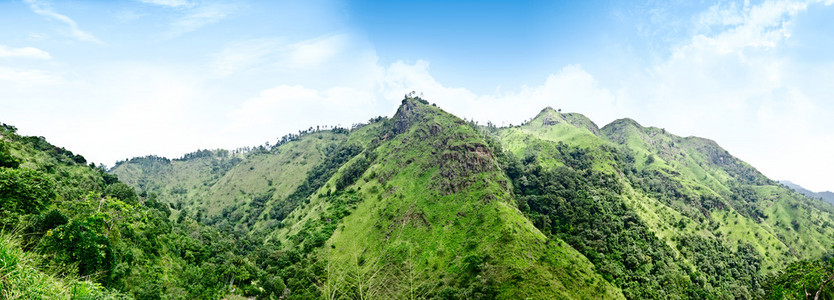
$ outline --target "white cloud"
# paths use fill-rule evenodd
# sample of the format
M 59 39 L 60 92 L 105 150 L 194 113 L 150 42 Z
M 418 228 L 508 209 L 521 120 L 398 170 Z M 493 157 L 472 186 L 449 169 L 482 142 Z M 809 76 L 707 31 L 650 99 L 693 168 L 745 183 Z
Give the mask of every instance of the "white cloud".
M 345 35 L 333 35 L 305 41 L 293 44 L 288 47 L 289 56 L 286 62 L 290 65 L 297 68 L 303 68 L 317 66 L 327 62 L 333 57 L 344 50 L 348 40 Z
M 549 76 L 540 86 L 523 86 L 512 92 L 490 95 L 478 95 L 464 88 L 457 88 L 445 86 L 435 80 L 429 71 L 429 62 L 419 61 L 414 64 L 397 62 L 386 68 L 384 73 L 379 75 L 381 97 L 394 100 L 399 99 L 407 92 L 413 90 L 422 92 L 426 98 L 447 110 L 462 117 L 483 122 L 490 121 L 499 125 L 517 124 L 532 117 L 546 106 L 560 107 L 571 111 L 584 112 L 597 120 L 612 119 L 617 111 L 616 99 L 611 92 L 599 86 L 592 76 L 579 66 L 569 66 Z
M 232 112 L 232 128 L 227 132 L 240 132 L 240 128 L 251 128 L 261 126 L 269 126 L 279 124 L 298 124 L 295 126 L 304 126 L 316 124 L 325 124 L 349 126 L 352 122 L 360 122 L 354 118 L 361 115 L 354 114 L 368 108 L 363 105 L 368 103 L 362 99 L 370 99 L 371 94 L 356 88 L 348 87 L 334 87 L 324 91 L 320 91 L 299 86 L 282 85 L 262 91 L 258 96 L 246 101 L 236 110 Z
M 37 48 L 32 47 L 12 48 L 2 45 L 0 45 L 0 58 L 20 57 L 21 58 L 46 59 L 50 59 L 51 55 L 47 52 Z
M 66 115 L 67 107 L 80 104 L 56 100 L 68 95 L 87 100 L 76 116 L 87 110 L 92 118 L 61 118 L 61 134 L 37 134 L 63 138 L 53 141 L 98 162 L 108 163 L 135 155 L 157 154 L 175 157 L 198 148 L 216 147 L 229 148 L 259 144 L 285 134 L 316 125 L 349 125 L 377 115 L 391 116 L 405 93 L 415 90 L 448 111 L 462 117 L 499 124 L 517 124 L 533 116 L 546 105 L 584 114 L 601 126 L 619 117 L 631 117 L 646 125 L 664 127 L 674 134 L 709 137 L 775 179 L 789 179 L 813 189 L 832 189 L 829 173 L 834 164 L 827 152 L 834 144 L 830 128 L 831 105 L 820 103 L 833 96 L 834 83 L 821 79 L 834 78 L 834 64 L 807 68 L 780 52 L 792 35 L 792 21 L 817 3 L 766 1 L 758 5 L 716 5 L 692 21 L 692 34 L 669 49 L 670 55 L 609 85 L 600 84 L 591 72 L 576 64 L 557 69 L 538 84 L 516 87 L 489 94 L 477 94 L 466 88 L 446 85 L 433 77 L 428 61 L 380 63 L 373 47 L 350 34 L 332 33 L 308 39 L 272 38 L 241 39 L 208 56 L 207 66 L 153 66 L 149 64 L 101 67 L 111 71 L 94 70 L 95 78 L 69 84 L 57 73 L 0 66 L 0 85 L 15 86 L 18 82 L 59 85 L 63 89 L 44 89 L 39 97 L 26 98 L 33 94 L 10 95 L 9 89 L 0 88 L 0 99 L 32 99 L 56 106 L 51 112 L 20 108 L 20 120 Z M 173 9 L 176 16 L 167 35 L 174 38 L 229 17 L 236 8 L 193 2 L 154 3 Z M 97 132 L 80 139 L 78 132 Z M 39 125 L 19 123 L 20 129 Z
M 65 15 L 55 12 L 49 4 L 38 0 L 24 0 L 24 2 L 28 4 L 31 10 L 37 14 L 53 19 L 65 24 L 69 27 L 68 35 L 78 40 L 88 42 L 99 44 L 103 44 L 104 43 L 91 34 L 80 29 L 76 22 L 72 19 Z
M 813 155 L 818 147 L 834 143 L 834 138 L 828 129 L 828 120 L 834 111 L 822 104 L 829 95 L 816 94 L 812 96 L 807 93 L 815 89 L 834 90 L 834 84 L 818 78 L 834 78 L 834 68 L 808 68 L 783 52 L 795 28 L 790 25 L 799 14 L 808 9 L 815 9 L 815 3 L 780 1 L 766 1 L 758 5 L 730 6 L 715 6 L 698 18 L 695 25 L 700 31 L 685 42 L 673 48 L 671 56 L 663 62 L 650 66 L 644 74 L 637 74 L 618 89 L 629 98 L 642 100 L 630 103 L 631 116 L 645 124 L 661 126 L 681 135 L 696 135 L 714 139 L 730 151 L 774 179 L 788 179 L 812 189 L 833 189 L 829 174 L 834 165 L 825 155 Z
M 491 121 L 500 125 L 515 124 L 532 117 L 546 106 L 569 108 L 579 111 L 590 111 L 590 117 L 611 118 L 616 115 L 615 97 L 608 91 L 599 87 L 591 75 L 578 66 L 570 66 L 549 77 L 543 84 L 533 87 L 521 87 L 518 91 L 499 95 L 478 95 L 466 89 L 445 86 L 435 80 L 430 73 L 428 62 L 418 61 L 412 64 L 399 61 L 385 67 L 379 67 L 376 63 L 364 65 L 364 73 L 373 75 L 351 85 L 337 85 L 321 90 L 298 85 L 281 85 L 261 91 L 258 95 L 242 103 L 230 113 L 230 124 L 222 133 L 246 135 L 251 144 L 263 138 L 261 132 L 278 132 L 287 133 L 317 125 L 334 125 L 349 126 L 377 115 L 391 116 L 405 93 L 413 90 L 422 92 L 425 98 L 456 115 L 484 122 Z M 599 110 L 604 106 L 608 110 Z

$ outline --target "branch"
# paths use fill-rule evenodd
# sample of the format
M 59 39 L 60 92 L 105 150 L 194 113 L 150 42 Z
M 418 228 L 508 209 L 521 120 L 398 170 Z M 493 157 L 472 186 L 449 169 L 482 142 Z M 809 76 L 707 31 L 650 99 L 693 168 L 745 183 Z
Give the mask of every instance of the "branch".
M 819 296 L 821 293 L 825 285 L 829 282 L 833 280 L 834 280 L 834 274 L 827 279 L 828 280 L 823 281 L 820 287 L 816 293 L 814 299 L 814 300 L 818 300 Z

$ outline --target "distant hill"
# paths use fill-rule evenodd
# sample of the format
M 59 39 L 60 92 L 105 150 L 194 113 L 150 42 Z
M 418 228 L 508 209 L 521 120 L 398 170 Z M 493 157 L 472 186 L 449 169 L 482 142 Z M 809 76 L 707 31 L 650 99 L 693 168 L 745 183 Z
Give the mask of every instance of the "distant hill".
M 834 193 L 829 191 L 819 192 L 813 192 L 799 185 L 787 180 L 780 180 L 779 182 L 786 186 L 791 188 L 802 194 L 812 198 L 818 198 L 823 200 L 834 205 Z

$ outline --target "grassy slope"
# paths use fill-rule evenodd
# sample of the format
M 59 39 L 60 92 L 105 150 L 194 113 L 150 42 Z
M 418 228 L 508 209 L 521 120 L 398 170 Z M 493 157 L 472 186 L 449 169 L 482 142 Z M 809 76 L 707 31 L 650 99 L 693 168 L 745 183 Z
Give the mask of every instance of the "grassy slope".
M 320 255 L 328 261 L 328 290 L 347 294 L 398 298 L 418 294 L 443 294 L 473 286 L 497 293 L 498 298 L 515 299 L 529 297 L 536 299 L 567 298 L 622 298 L 618 290 L 597 275 L 586 258 L 560 240 L 548 241 L 516 208 L 508 187 L 508 180 L 487 151 L 483 139 L 459 119 L 431 106 L 408 99 L 395 117 L 395 136 L 391 132 L 375 150 L 377 158 L 361 178 L 348 189 L 356 190 L 362 200 L 351 214 L 344 218 Z M 326 201 L 315 196 L 308 210 L 310 215 L 298 221 L 314 219 Z
M 301 206 L 294 210 L 282 221 L 283 225 L 272 231 L 268 239 L 276 239 L 282 243 L 287 243 L 290 236 L 296 235 L 303 229 L 306 222 L 317 218 L 331 207 L 331 203 L 325 201 L 323 196 L 327 191 L 334 192 L 336 189 L 336 179 L 340 177 L 341 173 L 337 171 L 324 185 L 320 190 L 320 193 L 314 193 L 309 198 L 309 203 L 302 204 Z M 385 130 L 383 123 L 377 122 L 363 127 L 351 132 L 347 139 L 344 141 L 346 145 L 356 145 L 365 148 L 369 147 L 371 141 L 377 139 L 383 130 Z M 347 165 L 355 161 L 356 157 L 344 165 Z
M 200 210 L 204 211 L 206 217 L 218 218 L 224 210 L 235 219 L 248 218 L 253 217 L 257 228 L 264 227 L 261 216 L 262 212 L 268 211 L 271 206 L 276 205 L 299 185 L 308 171 L 323 160 L 322 150 L 328 145 L 339 143 L 346 139 L 344 135 L 323 131 L 305 135 L 299 140 L 284 144 L 268 152 L 243 155 L 228 154 L 224 155 L 217 151 L 215 155 L 184 160 L 144 162 L 142 158 L 132 160 L 115 167 L 111 172 L 118 175 L 120 179 L 141 191 L 154 192 L 165 202 L 175 204 L 182 203 L 182 207 L 195 211 Z M 255 196 L 267 196 L 266 208 L 255 216 L 247 215 L 253 211 L 248 206 Z
M 532 120 L 523 126 L 501 129 L 498 135 L 503 147 L 520 158 L 530 151 L 538 153 L 540 165 L 545 168 L 552 168 L 565 164 L 554 158 L 555 143 L 564 143 L 572 147 L 586 148 L 592 151 L 591 155 L 595 157 L 593 167 L 597 170 L 615 174 L 612 157 L 603 151 L 595 151 L 601 146 L 610 144 L 595 134 L 596 125 L 580 115 L 575 113 L 562 114 L 550 108 L 546 108 Z M 654 231 L 656 235 L 663 237 L 670 237 L 677 230 L 662 223 L 667 220 L 677 220 L 681 218 L 681 214 L 653 198 L 647 196 L 636 190 L 624 182 L 624 196 L 628 203 Z M 566 122 L 570 119 L 581 119 L 583 123 L 571 122 Z M 667 239 L 668 243 L 673 246 L 672 242 Z
M 731 156 L 712 141 L 693 137 L 683 138 L 667 133 L 663 129 L 642 127 L 632 120 L 625 119 L 613 122 L 602 129 L 602 136 L 610 142 L 623 145 L 635 153 L 637 171 L 650 170 L 663 174 L 683 187 L 681 192 L 691 198 L 708 197 L 718 198 L 727 208 L 718 210 L 711 210 L 707 218 L 687 218 L 698 233 L 705 236 L 716 235 L 733 247 L 742 243 L 751 244 L 764 259 L 763 267 L 767 270 L 782 267 L 787 263 L 799 259 L 819 257 L 834 243 L 834 229 L 830 225 L 834 220 L 831 209 L 814 200 L 803 197 L 766 178 L 747 164 Z M 684 216 L 676 218 L 649 218 L 664 236 L 676 235 L 674 231 L 663 229 L 670 228 Z M 754 192 L 749 202 L 732 199 L 740 188 L 749 188 Z M 761 216 L 743 212 L 749 208 L 762 212 Z M 655 205 L 655 211 L 667 211 L 662 205 Z M 791 226 L 795 219 L 799 228 Z M 679 203 L 681 207 L 692 204 Z
M 718 241 L 732 250 L 743 244 L 750 244 L 763 259 L 762 266 L 764 273 L 769 273 L 794 260 L 819 257 L 834 243 L 832 210 L 818 202 L 788 190 L 764 177 L 747 164 L 731 156 L 711 141 L 698 138 L 682 138 L 666 133 L 663 129 L 643 127 L 629 119 L 618 120 L 598 131 L 593 123 L 577 114 L 561 114 L 549 108 L 523 126 L 500 129 L 497 136 L 504 148 L 522 159 L 526 153 L 535 152 L 542 167 L 548 169 L 564 165 L 553 153 L 556 143 L 564 143 L 572 147 L 587 148 L 595 159 L 592 166 L 597 171 L 618 173 L 610 156 L 600 146 L 620 145 L 634 155 L 636 172 L 653 171 L 676 182 L 679 192 L 695 200 L 702 196 L 720 199 L 724 205 L 719 209 L 706 209 L 706 216 L 692 206 L 677 199 L 658 198 L 635 186 L 621 172 L 622 195 L 630 209 L 634 210 L 655 234 L 660 238 L 693 270 L 697 269 L 693 258 L 682 255 L 677 241 L 684 237 L 695 236 Z M 744 188 L 753 193 L 746 200 L 737 198 L 736 192 Z M 755 216 L 749 211 L 760 211 L 763 216 Z M 747 210 L 741 213 L 736 208 Z

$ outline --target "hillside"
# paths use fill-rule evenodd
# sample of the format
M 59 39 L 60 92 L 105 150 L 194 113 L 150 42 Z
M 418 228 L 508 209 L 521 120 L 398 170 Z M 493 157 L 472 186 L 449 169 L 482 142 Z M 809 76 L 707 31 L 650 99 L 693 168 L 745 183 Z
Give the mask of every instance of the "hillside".
M 535 299 L 554 298 L 622 297 L 619 291 L 594 272 L 593 267 L 584 257 L 559 239 L 549 240 L 518 211 L 509 188 L 509 181 L 498 166 L 484 139 L 461 120 L 417 99 L 407 99 L 391 121 L 391 128 L 361 154 L 342 168 L 322 193 L 332 195 L 312 198 L 308 220 L 323 216 L 315 210 L 330 212 L 343 201 L 348 201 L 348 211 L 318 254 L 328 262 L 328 288 L 338 295 L 347 288 L 346 296 L 353 297 L 364 294 L 372 298 L 398 298 L 418 295 L 463 298 L 469 297 L 510 299 L 530 297 Z M 366 283 L 353 294 L 350 282 Z M 351 172 L 356 165 L 366 171 Z M 340 184 L 347 175 L 347 183 Z
M 347 135 L 342 131 L 321 131 L 308 134 L 281 144 L 269 150 L 261 148 L 247 153 L 233 153 L 223 150 L 203 150 L 188 154 L 182 158 L 173 160 L 152 156 L 135 158 L 117 164 L 110 172 L 144 193 L 157 195 L 174 207 L 173 219 L 183 214 L 207 223 L 233 227 L 247 233 L 257 225 L 259 229 L 273 209 L 285 211 L 272 213 L 272 219 L 281 219 L 278 214 L 288 214 L 294 204 L 285 203 L 292 192 L 296 190 L 305 178 L 304 175 L 327 159 L 332 159 L 339 145 L 345 142 Z
M 467 123 L 418 98 L 407 98 L 391 119 L 379 118 L 351 130 L 306 132 L 287 142 L 248 153 L 201 151 L 176 160 L 151 157 L 127 160 L 110 171 L 145 195 L 156 195 L 175 209 L 171 219 L 184 215 L 247 237 L 281 253 L 261 253 L 251 258 L 258 268 L 279 278 L 290 298 L 401 298 L 405 297 L 488 298 L 584 298 L 588 297 L 753 299 L 772 295 L 774 278 L 802 261 L 820 259 L 831 253 L 834 236 L 832 207 L 786 188 L 732 155 L 712 141 L 695 137 L 679 137 L 659 128 L 645 127 L 630 119 L 617 120 L 601 128 L 579 113 L 562 113 L 548 107 L 525 125 L 501 128 Z
M 234 292 L 237 286 L 249 288 L 264 276 L 246 256 L 255 251 L 247 237 L 239 237 L 199 223 L 189 218 L 171 222 L 169 204 L 158 202 L 155 196 L 139 196 L 133 189 L 99 166 L 87 165 L 84 157 L 48 143 L 43 137 L 20 136 L 14 126 L 3 124 L 0 130 L 0 242 L 0 298 L 6 299 L 217 299 Z M 254 289 L 264 293 L 276 288 L 262 284 Z

